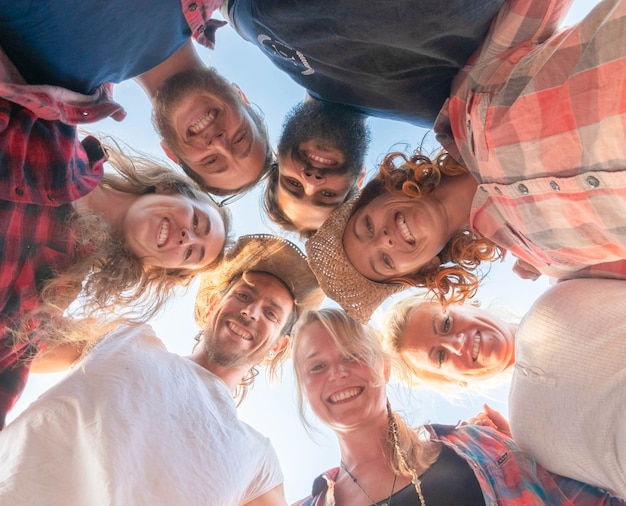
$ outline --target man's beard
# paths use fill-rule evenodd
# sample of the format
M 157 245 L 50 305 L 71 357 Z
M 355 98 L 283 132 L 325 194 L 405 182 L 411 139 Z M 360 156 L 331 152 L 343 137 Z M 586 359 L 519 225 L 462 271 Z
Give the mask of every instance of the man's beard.
M 208 67 L 197 67 L 173 75 L 165 81 L 159 90 L 154 100 L 153 122 L 155 127 L 166 143 L 171 146 L 178 146 L 178 139 L 170 120 L 170 112 L 180 101 L 188 96 L 197 92 L 208 92 L 229 103 L 235 103 L 240 98 L 229 83 L 213 69 Z
M 323 174 L 341 174 L 348 173 L 356 180 L 362 169 L 370 138 L 369 130 L 366 125 L 362 116 L 340 105 L 315 100 L 303 102 L 295 106 L 287 115 L 278 145 L 279 157 L 292 156 L 309 170 Z M 339 167 L 320 170 L 311 166 L 298 153 L 298 148 L 301 143 L 309 140 L 316 140 L 322 144 L 340 150 L 344 157 L 344 163 Z
M 225 326 L 225 319 L 233 320 L 252 334 L 252 344 L 254 345 L 258 336 L 257 332 L 253 325 L 245 321 L 237 314 L 223 315 L 219 321 L 206 326 L 204 332 L 204 348 L 209 362 L 224 367 L 232 368 L 245 366 L 252 367 L 262 360 L 266 354 L 266 345 L 259 348 L 249 348 L 243 349 L 228 339 L 221 339 L 218 337 L 219 327 Z

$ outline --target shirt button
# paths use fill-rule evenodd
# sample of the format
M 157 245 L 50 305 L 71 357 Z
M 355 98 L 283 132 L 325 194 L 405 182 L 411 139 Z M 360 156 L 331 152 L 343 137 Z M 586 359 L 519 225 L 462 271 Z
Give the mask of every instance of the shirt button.
M 89 116 L 89 112 L 87 111 L 81 111 L 82 116 L 85 117 Z
M 51 194 L 47 194 L 47 196 L 50 201 L 54 201 L 56 200 L 55 196 Z
M 19 187 L 18 186 L 15 190 L 15 192 L 18 196 L 22 196 L 24 195 L 24 191 L 23 188 Z
M 600 182 L 599 181 L 596 177 L 592 176 L 588 176 L 586 179 L 586 181 L 590 186 L 595 188 L 598 187 Z
M 551 181 L 550 184 L 551 188 L 556 192 L 560 191 L 560 188 L 557 182 L 553 181 Z
M 523 195 L 527 195 L 529 192 L 529 191 L 526 185 L 522 184 L 519 184 L 517 188 L 518 188 L 519 192 L 523 194 Z
M 191 3 L 190 5 L 189 3 L 188 9 L 193 12 L 194 11 L 197 9 L 197 4 L 195 3 Z

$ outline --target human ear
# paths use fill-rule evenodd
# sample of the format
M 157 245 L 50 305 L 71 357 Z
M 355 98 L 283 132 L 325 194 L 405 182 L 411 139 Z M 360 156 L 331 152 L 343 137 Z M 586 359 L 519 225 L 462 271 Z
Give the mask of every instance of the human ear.
M 245 104 L 249 106 L 250 102 L 245 94 L 236 83 L 231 83 L 232 88 L 234 89 L 237 94 L 242 100 Z
M 167 144 L 164 140 L 161 140 L 160 145 L 167 157 L 172 161 L 178 165 L 180 165 L 180 160 L 178 156 L 173 153 Z
M 363 166 L 357 180 L 356 184 L 358 188 L 362 188 L 364 181 L 366 173 L 366 171 L 365 166 Z
M 210 315 L 216 308 L 220 300 L 220 298 L 217 294 L 213 293 L 208 298 L 206 307 L 204 312 L 203 319 L 203 324 L 206 325 Z
M 287 335 L 281 335 L 274 344 L 271 349 L 269 353 L 271 358 L 275 357 L 280 353 L 284 351 L 287 347 L 289 345 L 290 339 Z
M 385 383 L 388 384 L 390 378 L 391 370 L 391 364 L 389 359 L 385 357 L 384 363 L 383 376 L 384 374 Z

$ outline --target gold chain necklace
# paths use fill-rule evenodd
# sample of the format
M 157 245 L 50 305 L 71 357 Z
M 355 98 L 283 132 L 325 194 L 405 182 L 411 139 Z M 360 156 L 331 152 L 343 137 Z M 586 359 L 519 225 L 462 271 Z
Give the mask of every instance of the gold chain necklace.
M 378 501 L 373 500 L 371 497 L 359 483 L 358 481 L 347 468 L 342 459 L 340 462 L 341 466 L 352 480 L 357 486 L 367 497 L 370 502 L 375 505 L 378 505 Z M 380 506 L 391 506 L 391 497 L 393 494 L 395 489 L 397 474 L 394 473 L 394 477 L 392 485 L 391 492 L 389 496 L 389 501 Z

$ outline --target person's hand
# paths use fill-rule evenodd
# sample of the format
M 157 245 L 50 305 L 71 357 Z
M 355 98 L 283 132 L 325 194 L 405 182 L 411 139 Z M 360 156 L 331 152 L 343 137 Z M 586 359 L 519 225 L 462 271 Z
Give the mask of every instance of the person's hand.
M 484 411 L 467 421 L 469 424 L 473 424 L 490 427 L 509 437 L 511 437 L 510 425 L 507 419 L 502 414 L 488 406 L 487 403 L 483 405 Z
M 541 274 L 535 267 L 521 259 L 517 259 L 517 260 L 513 267 L 513 272 L 523 279 L 529 279 L 533 281 L 537 280 Z

